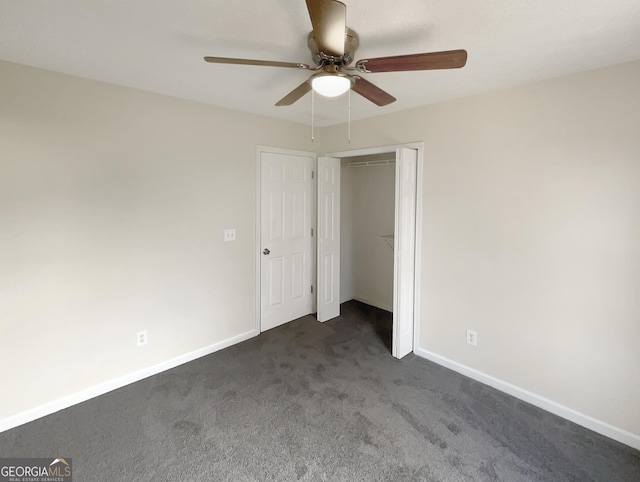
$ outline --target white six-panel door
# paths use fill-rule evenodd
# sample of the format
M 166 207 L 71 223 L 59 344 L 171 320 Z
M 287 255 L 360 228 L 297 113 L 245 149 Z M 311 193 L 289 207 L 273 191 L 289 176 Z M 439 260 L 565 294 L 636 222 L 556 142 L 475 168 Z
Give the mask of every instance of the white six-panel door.
M 312 274 L 313 238 L 311 232 L 312 228 L 313 186 L 312 174 L 314 158 L 303 156 L 266 152 L 261 152 L 260 159 L 261 184 L 260 189 L 260 245 L 261 255 L 260 270 L 261 274 L 260 329 L 264 331 L 308 314 L 312 312 Z
M 318 194 L 318 235 L 317 268 L 318 273 L 317 320 L 323 322 L 331 319 L 340 315 L 340 181 L 341 163 L 339 158 L 319 157 L 318 162 L 318 178 L 317 182 Z

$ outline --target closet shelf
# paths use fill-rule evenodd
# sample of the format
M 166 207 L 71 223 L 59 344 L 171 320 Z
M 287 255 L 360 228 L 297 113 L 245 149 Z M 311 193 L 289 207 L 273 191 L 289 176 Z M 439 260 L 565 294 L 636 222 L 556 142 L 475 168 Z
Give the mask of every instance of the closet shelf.
M 378 166 L 395 165 L 396 162 L 395 159 L 391 159 L 387 160 L 364 161 L 349 162 L 347 167 L 365 167 Z
M 392 234 L 388 235 L 384 235 L 376 237 L 381 240 L 385 241 L 388 246 L 393 250 L 394 248 L 394 235 Z

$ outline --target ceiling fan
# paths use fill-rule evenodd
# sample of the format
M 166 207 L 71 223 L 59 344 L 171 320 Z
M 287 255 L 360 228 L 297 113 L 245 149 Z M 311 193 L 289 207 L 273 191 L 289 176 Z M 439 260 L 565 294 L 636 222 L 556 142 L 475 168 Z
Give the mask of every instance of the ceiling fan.
M 304 69 L 316 72 L 274 105 L 278 106 L 291 105 L 312 89 L 322 95 L 333 97 L 340 95 L 351 89 L 378 106 L 384 106 L 394 102 L 396 98 L 363 78 L 360 74 L 367 73 L 461 68 L 465 65 L 468 53 L 464 50 L 455 50 L 395 56 L 358 60 L 354 66 L 350 66 L 354 59 L 354 55 L 359 45 L 359 38 L 356 32 L 346 27 L 346 5 L 338 0 L 306 0 L 313 30 L 308 34 L 308 44 L 315 67 L 300 63 L 204 56 L 205 61 L 213 63 L 252 65 Z

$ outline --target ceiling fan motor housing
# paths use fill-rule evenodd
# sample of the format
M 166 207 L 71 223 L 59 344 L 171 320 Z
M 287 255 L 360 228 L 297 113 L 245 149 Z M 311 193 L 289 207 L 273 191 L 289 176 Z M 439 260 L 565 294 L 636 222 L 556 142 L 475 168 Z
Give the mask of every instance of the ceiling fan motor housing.
M 346 27 L 345 36 L 344 56 L 338 58 L 326 55 L 319 50 L 317 43 L 314 37 L 314 32 L 311 31 L 308 36 L 308 46 L 311 52 L 313 62 L 319 66 L 329 63 L 345 66 L 350 64 L 355 59 L 355 53 L 359 46 L 359 37 L 356 32 Z

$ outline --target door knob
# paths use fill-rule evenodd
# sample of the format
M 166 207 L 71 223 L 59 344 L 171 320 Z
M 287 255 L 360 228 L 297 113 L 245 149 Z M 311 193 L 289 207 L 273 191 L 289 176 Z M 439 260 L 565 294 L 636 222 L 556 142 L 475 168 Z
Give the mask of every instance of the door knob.
M 267 248 L 266 247 L 263 251 L 264 256 L 265 255 L 269 255 L 270 254 L 270 250 Z

